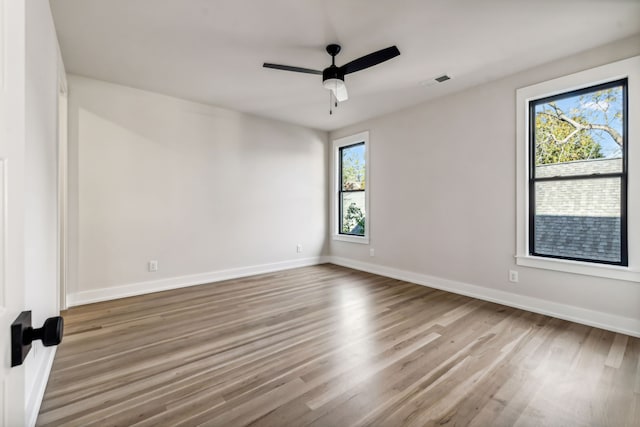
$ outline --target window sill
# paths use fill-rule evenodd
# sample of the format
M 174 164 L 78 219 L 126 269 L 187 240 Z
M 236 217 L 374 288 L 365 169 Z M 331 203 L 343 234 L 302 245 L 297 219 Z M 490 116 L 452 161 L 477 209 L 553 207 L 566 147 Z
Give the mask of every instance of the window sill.
M 568 260 L 550 258 L 538 257 L 527 255 L 518 255 L 516 258 L 516 264 L 521 266 L 544 269 L 584 275 L 636 282 L 640 282 L 640 272 L 629 267 L 625 267 Z
M 369 238 L 366 236 L 362 237 L 358 236 L 342 235 L 338 234 L 334 234 L 333 236 L 333 240 L 363 244 L 369 244 Z

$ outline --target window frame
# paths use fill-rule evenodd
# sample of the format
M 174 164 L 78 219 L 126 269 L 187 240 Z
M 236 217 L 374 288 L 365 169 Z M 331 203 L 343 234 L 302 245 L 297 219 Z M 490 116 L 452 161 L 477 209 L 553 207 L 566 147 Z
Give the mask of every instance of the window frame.
M 636 282 L 640 282 L 640 219 L 636 223 L 632 218 L 640 218 L 640 137 L 640 125 L 636 119 L 640 113 L 640 55 L 630 58 L 517 89 L 516 94 L 516 171 L 517 175 L 516 200 L 516 246 L 515 263 L 521 266 Z M 626 174 L 626 215 L 627 265 L 623 265 L 536 255 L 530 252 L 531 229 L 530 206 L 532 201 L 530 188 L 532 139 L 530 129 L 531 118 L 530 102 L 559 95 L 594 87 L 627 78 L 626 102 L 625 157 L 623 167 Z
M 370 184 L 370 156 L 369 133 L 370 132 L 366 131 L 333 140 L 332 146 L 333 158 L 333 182 L 331 218 L 332 228 L 332 239 L 334 240 L 364 244 L 368 244 L 371 227 L 371 215 L 369 203 L 371 185 Z M 342 190 L 342 165 L 341 152 L 345 148 L 354 146 L 364 144 L 365 178 L 366 188 L 362 190 Z M 342 219 L 341 216 L 341 195 L 346 192 L 364 192 L 365 198 L 365 218 L 364 235 L 350 234 L 341 232 Z
M 350 145 L 345 145 L 338 148 L 338 183 L 339 181 L 338 190 L 338 234 L 344 236 L 355 236 L 362 237 L 366 234 L 367 212 L 365 212 L 365 225 L 363 234 L 349 233 L 342 232 L 343 226 L 343 195 L 346 193 L 354 193 L 363 192 L 365 195 L 365 202 L 366 200 L 366 183 L 364 189 L 344 190 L 343 187 L 343 150 L 359 146 L 364 146 L 366 156 L 366 146 L 364 142 L 358 142 Z M 367 165 L 365 160 L 365 184 L 366 182 L 366 173 Z
M 628 266 L 627 204 L 628 138 L 628 77 L 564 92 L 549 96 L 527 100 L 529 112 L 528 116 L 529 152 L 528 178 L 529 186 L 528 220 L 529 230 L 529 244 L 528 251 L 530 255 L 539 257 L 560 259 L 621 266 Z M 535 128 L 535 112 L 536 106 L 558 100 L 619 86 L 622 86 L 623 137 L 622 154 L 622 171 L 597 174 L 544 177 L 536 177 L 535 155 L 536 151 Z M 620 261 L 616 262 L 558 255 L 554 255 L 537 253 L 535 249 L 535 215 L 536 199 L 535 184 L 541 182 L 592 180 L 602 179 L 605 178 L 620 178 Z

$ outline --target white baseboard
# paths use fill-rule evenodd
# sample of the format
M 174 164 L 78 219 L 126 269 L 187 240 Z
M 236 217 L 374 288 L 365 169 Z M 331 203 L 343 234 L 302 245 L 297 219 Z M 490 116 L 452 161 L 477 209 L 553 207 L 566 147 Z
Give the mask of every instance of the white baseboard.
M 31 427 L 35 426 L 48 381 L 56 353 L 57 347 L 52 347 L 47 353 L 46 359 L 40 365 L 36 377 L 36 381 L 32 390 L 28 395 L 25 410 L 27 422 L 27 426 Z
M 273 263 L 203 273 L 128 284 L 99 289 L 82 291 L 69 294 L 66 302 L 69 307 L 139 295 L 216 282 L 271 272 L 314 265 L 328 262 L 327 257 L 319 256 Z
M 620 316 L 541 299 L 451 280 L 364 262 L 332 256 L 328 258 L 328 262 L 342 266 L 375 274 L 471 297 L 517 308 L 603 329 L 621 333 L 640 338 L 640 320 Z
M 135 283 L 101 289 L 82 291 L 68 296 L 68 306 L 75 306 L 185 287 L 222 281 L 254 275 L 319 264 L 326 262 L 446 291 L 517 308 L 633 336 L 640 337 L 640 320 L 592 310 L 533 297 L 508 292 L 442 278 L 334 256 L 320 256 L 301 259 L 218 271 Z

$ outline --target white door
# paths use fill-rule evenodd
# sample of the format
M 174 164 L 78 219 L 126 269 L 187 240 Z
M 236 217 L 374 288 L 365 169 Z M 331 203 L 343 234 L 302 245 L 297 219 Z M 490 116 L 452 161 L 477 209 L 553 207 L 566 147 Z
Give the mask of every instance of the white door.
M 9 427 L 25 425 L 25 365 L 11 368 L 10 325 L 24 307 L 24 205 L 25 107 L 25 1 L 0 0 L 0 344 L 2 352 L 2 366 L 0 366 L 0 424 Z

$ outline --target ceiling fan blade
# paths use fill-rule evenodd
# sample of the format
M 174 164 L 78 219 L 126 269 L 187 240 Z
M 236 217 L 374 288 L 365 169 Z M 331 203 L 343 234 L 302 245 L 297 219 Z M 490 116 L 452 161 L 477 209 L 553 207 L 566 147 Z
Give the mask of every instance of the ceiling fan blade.
M 389 60 L 401 54 L 396 46 L 392 46 L 387 48 L 377 51 L 356 59 L 340 67 L 344 74 L 348 74 L 368 68 Z
M 322 71 L 305 68 L 292 66 L 268 63 L 264 63 L 262 67 L 281 70 L 297 72 L 304 73 L 322 75 Z

